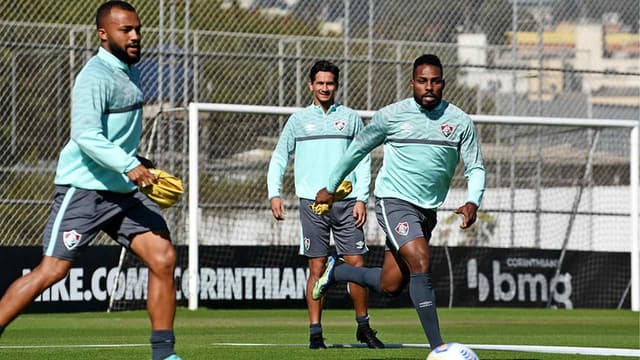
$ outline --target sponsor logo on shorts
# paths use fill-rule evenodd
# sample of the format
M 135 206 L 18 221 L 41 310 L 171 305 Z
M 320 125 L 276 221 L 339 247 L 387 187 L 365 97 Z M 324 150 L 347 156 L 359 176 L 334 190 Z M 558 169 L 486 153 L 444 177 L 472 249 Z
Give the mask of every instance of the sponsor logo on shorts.
M 304 244 L 305 250 L 309 251 L 310 245 L 311 242 L 309 238 L 305 237 L 304 240 Z
M 346 126 L 346 122 L 344 121 L 334 121 L 333 125 L 338 131 L 342 131 Z
M 355 243 L 357 249 L 361 249 L 363 248 L 365 244 L 364 241 L 358 241 L 357 243 L 356 241 L 356 245 Z
M 409 226 L 408 222 L 401 222 L 397 224 L 394 229 L 397 233 L 403 236 L 405 236 L 407 235 L 409 230 Z
M 63 232 L 63 242 L 66 248 L 70 250 L 77 246 L 77 245 L 80 241 L 82 235 L 78 233 L 74 230 L 70 230 L 72 231 L 67 231 Z
M 446 124 L 442 124 L 440 127 L 441 133 L 446 137 L 448 137 L 454 132 L 455 128 L 456 127 Z

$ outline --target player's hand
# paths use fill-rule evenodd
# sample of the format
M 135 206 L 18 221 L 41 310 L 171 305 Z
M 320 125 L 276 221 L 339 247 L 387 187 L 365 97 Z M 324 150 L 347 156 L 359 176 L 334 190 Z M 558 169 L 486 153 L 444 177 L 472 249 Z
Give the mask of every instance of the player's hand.
M 477 211 L 478 207 L 476 204 L 470 202 L 469 201 L 455 210 L 454 213 L 458 214 L 463 215 L 463 220 L 460 226 L 461 229 L 464 229 L 468 228 L 475 223 L 477 215 Z
M 271 210 L 273 215 L 276 220 L 285 220 L 286 211 L 282 199 L 279 197 L 275 197 L 270 200 L 270 202 Z
M 323 188 L 317 192 L 314 204 L 326 204 L 330 207 L 331 207 L 333 202 L 334 196 L 334 194 L 329 193 L 327 189 Z
M 156 178 L 154 174 L 149 171 L 144 165 L 139 165 L 128 172 L 126 174 L 130 180 L 136 184 L 139 188 L 143 188 L 151 185 L 156 182 Z
M 356 201 L 355 205 L 353 209 L 353 216 L 355 219 L 355 226 L 358 228 L 362 226 L 365 223 L 366 219 L 366 205 L 364 202 L 360 201 Z

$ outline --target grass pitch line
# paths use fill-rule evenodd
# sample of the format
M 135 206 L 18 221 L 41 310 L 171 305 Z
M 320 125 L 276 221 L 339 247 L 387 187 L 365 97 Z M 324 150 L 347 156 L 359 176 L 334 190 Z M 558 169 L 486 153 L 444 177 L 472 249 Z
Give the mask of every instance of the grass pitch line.
M 640 349 L 612 348 L 588 347 L 553 346 L 523 345 L 493 345 L 471 344 L 464 344 L 472 349 L 481 350 L 501 350 L 508 351 L 531 352 L 542 353 L 565 354 L 590 355 L 618 356 L 625 357 L 633 357 L 640 358 Z
M 149 344 L 78 344 L 74 345 L 68 344 L 70 345 L 24 345 L 4 346 L 0 346 L 0 349 L 45 349 L 52 348 L 50 349 L 59 348 L 113 348 L 132 347 L 136 347 L 149 346 Z
M 640 358 L 640 349 L 610 348 L 586 347 L 554 346 L 520 345 L 497 345 L 475 344 L 464 344 L 473 350 L 490 350 L 505 351 L 524 352 L 541 353 L 564 354 L 591 355 L 615 356 Z M 255 343 L 213 343 L 210 345 L 217 346 L 276 347 L 307 347 L 309 344 L 293 344 Z M 408 348 L 429 348 L 428 344 L 385 344 L 385 348 L 391 349 Z M 327 348 L 367 348 L 366 344 L 327 344 Z

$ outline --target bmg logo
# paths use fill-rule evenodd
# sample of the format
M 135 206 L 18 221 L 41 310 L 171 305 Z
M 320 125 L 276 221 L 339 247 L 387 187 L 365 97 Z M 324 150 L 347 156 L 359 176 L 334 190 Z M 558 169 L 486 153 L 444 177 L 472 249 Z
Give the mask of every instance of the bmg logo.
M 467 262 L 467 288 L 478 290 L 478 300 L 485 303 L 492 293 L 495 302 L 547 302 L 550 296 L 556 305 L 561 305 L 567 309 L 572 309 L 571 293 L 572 289 L 570 273 L 566 273 L 555 276 L 549 280 L 544 274 L 518 271 L 501 272 L 501 262 L 496 260 L 492 260 L 492 272 L 490 277 L 478 271 L 477 259 L 473 258 Z

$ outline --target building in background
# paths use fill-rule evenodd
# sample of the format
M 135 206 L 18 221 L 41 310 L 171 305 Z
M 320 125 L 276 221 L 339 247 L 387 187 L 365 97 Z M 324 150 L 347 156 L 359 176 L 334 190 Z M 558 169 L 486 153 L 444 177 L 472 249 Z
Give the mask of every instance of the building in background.
M 463 84 L 490 93 L 517 95 L 528 100 L 530 109 L 524 113 L 531 115 L 538 115 L 536 108 L 555 109 L 556 116 L 628 118 L 629 112 L 635 112 L 640 105 L 640 82 L 637 76 L 613 76 L 617 74 L 638 74 L 640 70 L 640 34 L 629 32 L 631 27 L 618 23 L 619 17 L 609 14 L 602 23 L 560 23 L 553 30 L 541 32 L 521 31 L 507 33 L 504 48 L 488 47 L 485 34 L 462 33 L 458 37 L 458 60 L 463 66 Z M 509 96 L 496 98 L 497 113 L 509 114 L 510 102 Z M 562 105 L 568 101 L 585 103 L 582 107 L 567 107 Z M 517 46 L 517 52 L 513 51 L 513 45 Z M 597 110 L 604 106 L 606 110 Z

